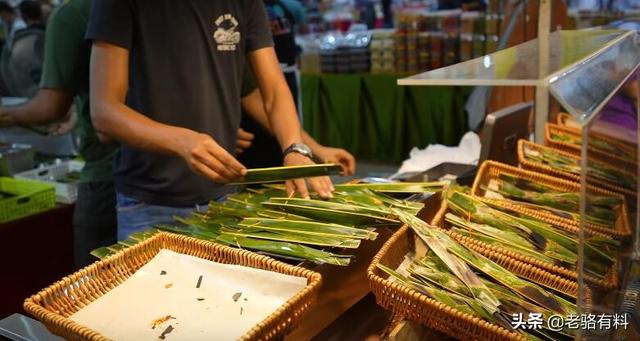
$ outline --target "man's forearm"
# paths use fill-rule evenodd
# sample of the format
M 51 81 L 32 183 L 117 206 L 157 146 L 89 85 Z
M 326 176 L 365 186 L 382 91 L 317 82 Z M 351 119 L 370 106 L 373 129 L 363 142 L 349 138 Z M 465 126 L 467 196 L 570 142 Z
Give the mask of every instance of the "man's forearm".
M 272 132 L 277 139 L 283 150 L 293 143 L 302 142 L 301 129 L 292 95 L 287 85 L 279 65 L 274 48 L 264 48 L 253 52 L 249 55 L 252 67 L 255 72 L 255 77 L 259 86 L 264 105 L 264 109 L 267 115 Z
M 187 135 L 196 133 L 187 129 L 168 125 L 152 120 L 128 107 L 124 103 L 104 102 L 99 100 L 92 104 L 92 116 L 94 125 L 98 133 L 109 139 L 113 139 L 134 147 L 144 150 L 152 152 L 175 155 L 181 155 L 183 140 Z
M 276 136 L 270 124 L 268 116 L 265 112 L 263 101 L 260 91 L 257 89 L 242 99 L 243 110 L 263 128 L 273 136 Z M 321 145 L 307 133 L 301 129 L 301 141 L 305 144 L 309 146 L 314 153 Z
M 288 92 L 287 94 L 277 94 L 273 104 L 271 108 L 265 107 L 271 128 L 272 127 L 274 136 L 276 137 L 283 150 L 294 143 L 299 143 L 303 141 L 301 131 L 301 127 L 294 107 L 286 102 L 294 103 L 291 96 Z
M 59 90 L 41 89 L 33 98 L 23 105 L 2 107 L 0 110 L 0 120 L 4 126 L 16 125 L 25 126 L 51 124 L 64 118 L 68 112 L 73 100 L 73 96 Z
M 187 129 L 171 126 L 157 122 L 145 116 L 124 104 L 128 88 L 129 51 L 120 47 L 101 42 L 95 42 L 92 48 L 90 80 L 91 114 L 94 127 L 100 135 L 117 140 L 133 147 L 153 152 L 169 154 L 181 154 L 184 139 L 196 133 Z
M 311 150 L 315 153 L 315 151 L 322 146 L 305 131 L 301 129 L 301 135 L 303 143 L 309 146 Z

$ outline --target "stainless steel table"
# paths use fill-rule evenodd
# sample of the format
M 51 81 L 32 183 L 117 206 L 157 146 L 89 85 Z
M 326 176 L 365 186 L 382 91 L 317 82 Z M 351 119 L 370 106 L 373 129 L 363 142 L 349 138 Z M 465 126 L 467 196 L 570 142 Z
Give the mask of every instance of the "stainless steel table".
M 63 339 L 50 333 L 42 323 L 26 316 L 16 313 L 0 321 L 0 337 L 4 337 L 18 341 L 62 341 Z

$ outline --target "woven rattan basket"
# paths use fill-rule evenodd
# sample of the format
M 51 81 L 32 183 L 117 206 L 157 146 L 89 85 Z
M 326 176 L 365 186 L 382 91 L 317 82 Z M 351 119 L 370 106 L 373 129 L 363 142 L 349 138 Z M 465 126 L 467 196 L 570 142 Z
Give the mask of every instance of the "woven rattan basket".
M 471 192 L 471 194 L 479 197 L 485 197 L 485 189 L 489 184 L 491 180 L 497 179 L 503 174 L 545 185 L 561 192 L 565 192 L 580 193 L 580 184 L 578 183 L 553 177 L 543 174 L 533 172 L 492 161 L 486 161 L 481 166 L 475 179 Z M 618 218 L 612 228 L 600 225 L 590 223 L 586 223 L 586 228 L 595 235 L 608 236 L 618 239 L 624 239 L 630 237 L 632 233 L 630 227 L 626 202 L 615 209 Z M 568 231 L 577 233 L 580 225 L 580 221 L 559 217 L 554 214 L 517 205 L 510 205 L 499 200 L 486 200 L 486 201 L 509 209 L 518 210 L 522 213 L 550 222 L 563 227 Z M 589 193 L 601 196 L 617 197 L 624 201 L 624 197 L 620 194 L 611 192 L 603 189 L 590 186 L 588 189 Z
M 532 161 L 525 158 L 524 149 L 525 147 L 537 151 L 548 150 L 568 158 L 574 159 L 579 162 L 580 158 L 570 153 L 537 144 L 524 140 L 520 140 L 518 143 L 518 161 L 523 168 L 545 174 L 580 183 L 580 175 L 570 173 L 561 171 L 544 164 Z M 635 200 L 636 192 L 630 189 L 621 187 L 617 185 L 591 177 L 589 177 L 589 183 L 595 187 L 599 187 L 618 193 L 625 195 L 627 199 L 631 199 Z
M 560 134 L 569 136 L 580 139 L 581 135 L 580 131 L 551 123 L 545 124 L 545 145 L 550 147 L 570 153 L 578 157 L 581 155 L 581 146 L 569 142 L 556 140 L 551 137 L 555 134 Z M 594 157 L 612 166 L 622 169 L 631 170 L 637 168 L 636 160 L 627 160 L 613 153 L 594 148 L 589 148 L 589 155 Z M 634 149 L 632 149 L 626 144 L 609 137 L 599 134 L 592 133 L 590 137 L 600 140 L 618 148 L 626 150 L 630 153 L 634 153 Z
M 555 264 L 544 262 L 526 255 L 508 250 L 498 246 L 490 245 L 486 243 L 460 234 L 450 230 L 450 224 L 445 221 L 445 216 L 449 211 L 445 200 L 443 201 L 440 209 L 432 221 L 431 225 L 441 228 L 447 232 L 452 238 L 471 249 L 497 262 L 502 256 L 506 256 L 518 261 L 535 267 L 556 275 L 560 276 L 573 282 L 577 282 L 578 278 L 578 274 L 575 270 L 555 265 Z M 601 288 L 608 289 L 616 288 L 618 286 L 619 278 L 617 270 L 617 262 L 609 270 L 605 277 L 602 279 L 587 275 L 585 275 L 586 281 Z M 545 220 L 537 216 L 537 219 Z
M 566 113 L 559 113 L 557 117 L 557 125 L 564 128 L 569 129 L 577 133 L 580 133 L 581 127 L 571 116 L 570 114 Z M 601 136 L 607 139 L 611 139 L 617 143 L 615 144 L 620 144 L 624 145 L 628 148 L 635 150 L 636 148 L 636 144 L 607 135 L 595 132 L 599 138 Z
M 557 124 L 562 126 L 570 128 L 574 128 L 574 127 L 569 125 L 572 120 L 572 118 L 570 114 L 562 112 L 557 115 Z
M 373 292 L 379 305 L 399 315 L 462 340 L 526 340 L 523 336 L 509 331 L 499 326 L 457 310 L 430 298 L 422 293 L 406 287 L 400 283 L 389 280 L 388 275 L 376 267 L 380 264 L 395 269 L 401 264 L 407 254 L 416 250 L 415 233 L 407 226 L 403 226 L 387 241 L 374 258 L 367 271 L 367 275 Z M 519 276 L 526 278 L 572 297 L 577 296 L 577 284 L 571 281 L 497 253 L 497 263 Z M 585 293 L 587 302 L 591 302 L 591 294 L 589 290 Z
M 299 324 L 302 317 L 315 300 L 321 284 L 321 275 L 312 271 L 286 264 L 268 257 L 202 240 L 166 233 L 159 234 L 143 242 L 87 267 L 65 278 L 26 300 L 24 306 L 25 310 L 43 322 L 50 331 L 67 339 L 80 340 L 109 340 L 97 332 L 76 323 L 68 317 L 116 287 L 123 282 L 150 260 L 162 249 L 166 249 L 220 263 L 241 265 L 299 277 L 307 277 L 307 286 L 290 299 L 276 311 L 245 334 L 241 340 L 269 340 L 283 337 L 290 332 Z

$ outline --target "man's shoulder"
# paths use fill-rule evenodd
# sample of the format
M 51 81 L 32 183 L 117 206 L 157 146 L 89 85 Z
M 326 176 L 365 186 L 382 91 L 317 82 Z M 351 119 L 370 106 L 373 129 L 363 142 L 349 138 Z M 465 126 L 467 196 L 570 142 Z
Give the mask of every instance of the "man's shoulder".
M 89 0 L 68 0 L 56 8 L 51 15 L 50 22 L 60 21 L 69 23 L 72 22 L 81 21 L 85 24 L 88 20 L 91 5 Z

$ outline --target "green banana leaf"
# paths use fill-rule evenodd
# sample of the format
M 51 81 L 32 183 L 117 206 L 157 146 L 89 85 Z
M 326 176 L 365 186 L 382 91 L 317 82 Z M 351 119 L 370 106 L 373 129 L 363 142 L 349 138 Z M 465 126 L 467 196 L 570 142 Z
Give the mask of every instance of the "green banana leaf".
M 258 251 L 263 251 L 275 255 L 280 255 L 303 260 L 307 260 L 319 263 L 324 263 L 342 266 L 348 266 L 352 257 L 347 255 L 339 255 L 293 243 L 270 241 L 242 237 L 238 237 L 225 234 L 221 234 L 216 241 L 230 246 Z
M 375 232 L 364 229 L 354 228 L 338 224 L 322 223 L 311 221 L 302 221 L 275 219 L 253 218 L 246 218 L 238 224 L 238 228 L 247 227 L 255 227 L 267 230 L 282 231 L 288 231 L 312 235 L 325 236 L 340 236 L 345 238 L 362 239 L 375 240 L 378 234 Z
M 342 170 L 342 166 L 335 164 L 314 164 L 316 165 L 295 166 L 273 167 L 269 168 L 249 169 L 243 178 L 233 184 L 255 184 L 281 182 L 288 180 L 313 177 L 335 175 L 341 174 Z
M 439 251 L 434 250 L 438 256 L 444 251 L 454 255 L 482 273 L 509 288 L 520 295 L 558 314 L 567 314 L 566 308 L 558 301 L 557 297 L 549 293 L 539 286 L 522 279 L 492 261 L 477 253 L 464 247 L 456 241 L 452 239 L 445 233 L 437 229 L 430 227 L 428 224 L 416 217 L 409 215 L 402 211 L 394 210 L 400 219 L 412 228 L 421 239 L 433 250 L 433 244 Z
M 365 214 L 356 212 L 338 211 L 330 209 L 316 207 L 273 202 L 266 202 L 262 205 L 268 208 L 306 217 L 312 219 L 320 221 L 356 226 L 365 226 L 369 227 L 378 226 L 399 226 L 399 221 L 395 219 Z
M 428 182 L 420 183 L 398 182 L 393 183 L 367 183 L 345 184 L 335 185 L 334 188 L 338 191 L 349 192 L 358 190 L 367 189 L 375 192 L 388 193 L 397 193 L 414 194 L 428 192 L 436 192 L 440 191 L 450 183 L 446 182 Z

